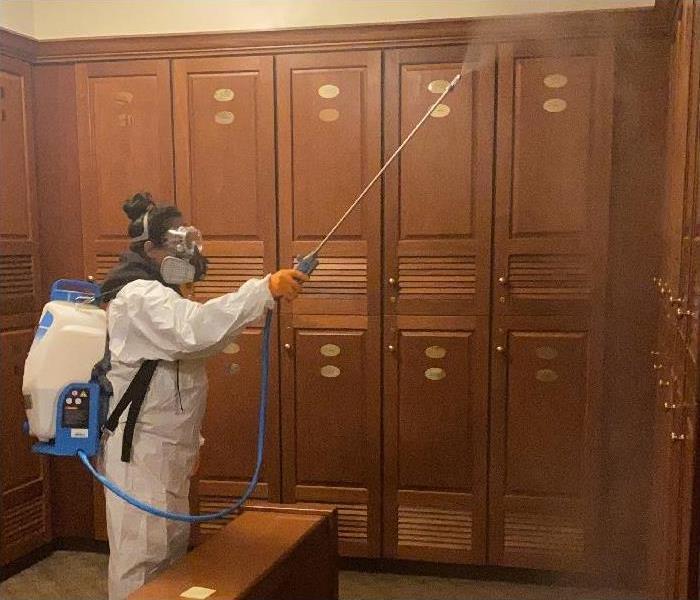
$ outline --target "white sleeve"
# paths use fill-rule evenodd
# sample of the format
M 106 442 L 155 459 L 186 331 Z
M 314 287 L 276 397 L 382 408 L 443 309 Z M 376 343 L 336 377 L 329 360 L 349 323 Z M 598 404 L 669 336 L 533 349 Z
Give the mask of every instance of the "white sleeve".
M 124 287 L 110 304 L 108 314 L 110 349 L 121 362 L 132 363 L 143 359 L 152 360 L 176 360 L 184 358 L 193 358 L 237 335 L 249 324 L 262 316 L 267 309 L 272 309 L 275 304 L 269 290 L 269 277 L 247 281 L 237 292 L 227 294 L 202 304 L 182 298 L 175 292 L 156 281 L 137 280 Z

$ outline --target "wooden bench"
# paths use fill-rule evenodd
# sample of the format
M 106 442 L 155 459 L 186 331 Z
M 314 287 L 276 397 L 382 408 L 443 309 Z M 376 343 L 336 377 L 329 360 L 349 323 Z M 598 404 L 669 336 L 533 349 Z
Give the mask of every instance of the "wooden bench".
M 248 508 L 228 525 L 147 584 L 129 596 L 130 600 L 174 600 L 182 598 L 205 597 L 211 600 L 285 600 L 338 600 L 337 536 L 337 518 L 335 510 L 323 508 L 273 505 Z M 197 587 L 215 591 L 207 596 L 197 596 Z

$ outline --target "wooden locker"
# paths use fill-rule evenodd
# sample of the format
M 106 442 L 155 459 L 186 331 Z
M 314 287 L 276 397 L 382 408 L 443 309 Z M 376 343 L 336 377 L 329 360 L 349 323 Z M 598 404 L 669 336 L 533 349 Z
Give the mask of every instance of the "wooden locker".
M 23 405 L 22 382 L 24 363 L 34 336 L 33 328 L 0 332 L 0 354 L 3 358 L 0 364 L 0 396 L 2 403 L 0 414 L 0 523 L 0 564 L 8 564 L 51 541 L 51 522 L 47 465 L 47 459 L 31 452 L 32 439 L 23 432 L 22 426 L 26 418 Z
M 283 502 L 303 502 L 328 503 L 338 507 L 339 550 L 343 555 L 379 557 L 381 542 L 381 426 L 379 318 L 356 315 L 327 316 L 283 315 L 281 321 L 282 360 L 282 489 Z
M 486 527 L 488 420 L 487 392 L 488 386 L 488 321 L 486 317 L 402 316 L 386 317 L 385 334 L 383 430 L 384 434 L 384 552 L 385 557 L 456 563 L 484 563 L 486 558 Z
M 120 61 L 77 65 L 76 75 L 83 239 L 86 272 L 101 281 L 128 246 L 127 230 L 129 222 L 122 210 L 122 203 L 138 191 L 149 191 L 156 201 L 173 204 L 173 158 L 170 66 L 167 60 Z
M 294 257 L 308 253 L 326 234 L 379 169 L 381 156 L 381 53 L 377 51 L 282 55 L 276 57 L 279 188 L 279 220 L 280 262 L 282 266 L 291 266 Z M 299 314 L 380 314 L 380 186 L 375 186 L 322 252 L 319 266 L 299 299 L 290 305 L 283 305 L 281 312 Z
M 609 41 L 582 40 L 569 42 L 504 44 L 499 46 L 499 65 L 495 186 L 494 264 L 493 281 L 496 297 L 495 314 L 585 314 L 600 310 L 605 298 L 608 210 L 610 187 L 613 70 L 611 45 Z
M 3 56 L 0 60 L 0 161 L 5 175 L 0 190 L 0 285 L 0 315 L 28 313 L 39 309 L 40 275 L 38 260 L 38 211 L 36 203 L 31 68 L 28 64 Z
M 475 315 L 487 313 L 489 308 L 493 141 L 494 127 L 495 50 L 493 46 L 479 46 L 470 59 L 474 71 L 465 76 L 409 144 L 385 176 L 385 311 L 389 314 Z M 466 47 L 406 49 L 385 52 L 385 110 L 384 154 L 387 160 L 452 78 L 461 71 Z
M 490 419 L 489 562 L 498 565 L 558 570 L 581 570 L 585 568 L 588 555 L 594 547 L 598 478 L 595 451 L 601 386 L 599 382 L 601 351 L 595 333 L 577 317 L 517 316 L 502 319 L 492 341 L 492 390 Z
M 231 291 L 251 277 L 260 277 L 274 269 L 276 262 L 276 226 L 274 134 L 273 67 L 271 57 L 242 57 L 238 58 L 186 59 L 173 61 L 176 183 L 178 207 L 182 210 L 186 220 L 197 226 L 204 234 L 206 254 L 211 262 L 206 280 L 196 286 L 198 299 L 205 299 Z
M 271 57 L 185 59 L 173 61 L 175 172 L 178 205 L 187 220 L 200 228 L 204 236 L 205 252 L 210 262 L 206 278 L 195 286 L 195 298 L 202 301 L 234 290 L 247 280 L 274 271 L 276 266 L 276 225 L 273 62 Z M 253 472 L 257 434 L 260 377 L 261 323 L 249 329 L 233 344 L 208 362 L 209 396 L 203 434 L 207 440 L 203 448 L 198 485 L 200 511 L 210 512 L 230 503 L 243 492 Z M 277 345 L 272 343 L 269 401 L 264 472 L 254 498 L 280 501 L 280 491 Z M 222 524 L 214 523 L 200 526 L 203 533 L 211 532 Z M 276 340 L 276 328 L 271 339 Z

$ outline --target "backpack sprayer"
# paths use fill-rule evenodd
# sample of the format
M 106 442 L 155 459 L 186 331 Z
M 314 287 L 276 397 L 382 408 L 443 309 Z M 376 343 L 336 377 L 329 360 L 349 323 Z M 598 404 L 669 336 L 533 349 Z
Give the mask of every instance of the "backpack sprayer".
M 256 464 L 252 478 L 244 493 L 234 504 L 216 513 L 193 515 L 168 512 L 135 499 L 99 472 L 90 460 L 99 450 L 107 409 L 100 397 L 100 387 L 92 374 L 93 368 L 104 356 L 107 332 L 106 312 L 99 307 L 100 287 L 95 283 L 78 280 L 58 280 L 52 287 L 49 302 L 45 305 L 25 364 L 23 390 L 27 422 L 24 430 L 40 440 L 31 447 L 36 453 L 60 456 L 78 456 L 90 473 L 109 490 L 133 506 L 156 516 L 184 522 L 205 522 L 223 518 L 237 511 L 251 496 L 258 483 L 263 460 L 269 374 L 269 346 L 272 312 L 267 311 L 262 338 L 261 380 Z M 297 269 L 309 276 L 319 264 L 318 254 L 445 97 L 456 86 L 467 69 L 466 57 L 461 73 L 456 75 L 370 182 L 365 187 L 330 231 L 309 254 L 297 257 Z

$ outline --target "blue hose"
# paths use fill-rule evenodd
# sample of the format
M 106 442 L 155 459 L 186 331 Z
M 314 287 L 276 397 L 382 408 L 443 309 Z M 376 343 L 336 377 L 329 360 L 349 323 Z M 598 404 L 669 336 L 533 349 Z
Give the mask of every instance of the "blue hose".
M 234 503 L 227 508 L 215 513 L 199 515 L 193 515 L 166 511 L 140 501 L 134 498 L 98 471 L 90 461 L 89 457 L 82 451 L 78 451 L 78 455 L 85 466 L 96 479 L 109 490 L 117 496 L 133 506 L 152 515 L 172 520 L 185 522 L 196 523 L 206 522 L 224 518 L 239 509 L 250 497 L 258 484 L 263 460 L 269 380 L 269 345 L 272 315 L 272 311 L 267 311 L 262 337 L 261 378 L 256 466 L 251 480 L 243 495 Z

